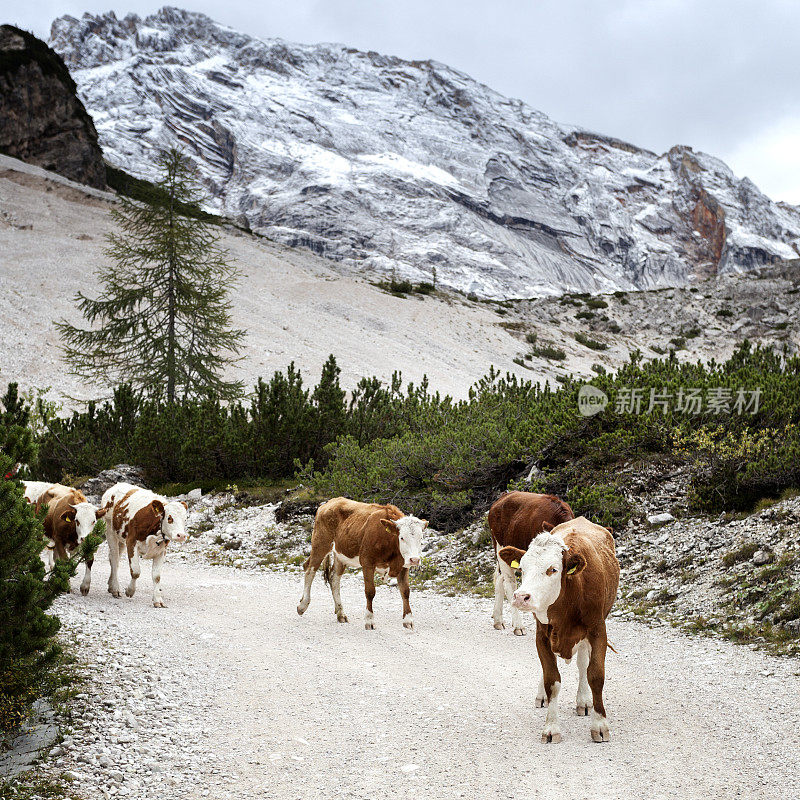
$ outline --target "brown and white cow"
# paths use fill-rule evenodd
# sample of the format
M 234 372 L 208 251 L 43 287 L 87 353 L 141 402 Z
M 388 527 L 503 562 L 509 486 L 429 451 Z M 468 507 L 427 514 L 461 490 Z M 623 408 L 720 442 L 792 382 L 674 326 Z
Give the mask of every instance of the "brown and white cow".
M 516 589 L 516 573 L 498 555 L 501 548 L 508 545 L 526 551 L 535 536 L 541 532 L 551 530 L 554 526 L 574 518 L 574 513 L 566 502 L 555 496 L 516 491 L 501 496 L 492 506 L 487 517 L 497 562 L 494 578 L 495 602 L 493 614 L 494 628 L 500 630 L 504 629 L 503 616 L 504 594 L 511 603 Z M 512 603 L 512 625 L 514 634 L 520 636 L 525 634 L 522 615 Z
M 612 532 L 582 516 L 554 527 L 551 533 L 541 532 L 525 551 L 508 545 L 500 550 L 500 558 L 510 566 L 518 564 L 522 571 L 521 585 L 514 593 L 513 603 L 518 609 L 534 612 L 537 622 L 536 643 L 543 673 L 536 699 L 536 707 L 549 706 L 541 741 L 558 743 L 561 739 L 557 707 L 561 681 L 556 659 L 557 654 L 567 662 L 576 655 L 579 675 L 576 709 L 579 716 L 588 715 L 589 704 L 593 707 L 590 728 L 592 741 L 607 742 L 610 734 L 602 696 L 605 677 L 605 656 L 608 645 L 605 621 L 616 598 L 620 572 Z
M 88 501 L 81 491 L 61 484 L 49 484 L 45 491 L 39 492 L 35 503 L 37 512 L 46 505 L 48 510 L 43 521 L 44 532 L 48 540 L 46 563 L 52 570 L 53 560 L 66 560 L 72 556 L 86 537 L 90 534 L 97 520 L 105 514 L 104 510 L 98 508 Z M 91 568 L 91 561 L 86 561 L 84 581 Z
M 374 630 L 373 600 L 375 595 L 374 575 L 377 570 L 396 578 L 403 603 L 403 624 L 405 628 L 413 629 L 413 619 L 409 601 L 410 593 L 409 568 L 421 564 L 422 533 L 429 523 L 414 516 L 404 514 L 394 505 L 367 504 L 339 497 L 323 503 L 317 511 L 312 536 L 311 554 L 304 564 L 305 578 L 303 595 L 297 609 L 301 616 L 309 606 L 312 582 L 319 567 L 325 561 L 325 577 L 330 586 L 335 606 L 334 610 L 339 622 L 349 622 L 342 605 L 340 591 L 341 576 L 348 566 L 362 569 L 366 599 L 365 629 Z
M 48 489 L 56 485 L 51 482 L 41 481 L 26 481 L 25 480 L 21 481 L 24 487 L 24 495 L 29 504 L 36 504 L 43 493 Z
M 126 591 L 127 597 L 133 597 L 141 570 L 140 558 L 152 559 L 153 605 L 158 608 L 165 608 L 160 587 L 161 571 L 169 542 L 173 540 L 180 542 L 186 541 L 185 524 L 188 506 L 184 502 L 172 501 L 149 490 L 127 483 L 118 483 L 107 490 L 102 497 L 102 505 L 108 512 L 106 530 L 111 571 L 107 590 L 115 597 L 121 597 L 118 578 L 119 557 L 123 546 L 127 550 L 131 579 Z M 87 580 L 86 591 L 90 588 Z

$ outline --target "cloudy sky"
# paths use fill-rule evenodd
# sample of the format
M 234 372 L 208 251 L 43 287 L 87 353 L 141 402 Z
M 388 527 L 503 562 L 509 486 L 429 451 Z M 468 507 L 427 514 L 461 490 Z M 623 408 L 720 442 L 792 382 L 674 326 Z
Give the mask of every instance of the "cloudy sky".
M 679 142 L 721 157 L 740 175 L 747 175 L 774 199 L 800 204 L 800 3 L 796 0 L 223 0 L 172 0 L 172 4 L 206 13 L 218 21 L 254 35 L 304 42 L 334 41 L 413 59 L 434 58 L 464 71 L 502 93 L 520 98 L 561 122 L 578 124 L 660 152 Z M 131 0 L 120 5 L 112 0 L 31 0 L 6 7 L 3 21 L 14 22 L 46 38 L 51 20 L 60 15 L 114 10 L 120 17 L 131 10 L 144 16 L 166 3 Z

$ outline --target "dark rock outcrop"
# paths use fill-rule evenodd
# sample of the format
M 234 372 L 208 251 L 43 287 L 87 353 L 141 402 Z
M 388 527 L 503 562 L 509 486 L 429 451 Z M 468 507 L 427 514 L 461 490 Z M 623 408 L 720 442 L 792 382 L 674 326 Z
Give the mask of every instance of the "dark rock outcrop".
M 55 172 L 74 181 L 97 188 L 105 188 L 105 167 L 94 124 L 76 93 L 76 86 L 60 56 L 34 35 L 9 25 L 1 25 L 0 30 L 0 152 Z

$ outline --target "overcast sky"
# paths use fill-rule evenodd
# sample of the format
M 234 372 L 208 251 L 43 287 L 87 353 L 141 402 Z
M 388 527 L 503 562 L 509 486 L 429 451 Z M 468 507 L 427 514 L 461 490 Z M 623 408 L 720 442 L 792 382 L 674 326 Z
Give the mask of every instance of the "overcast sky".
M 332 41 L 412 59 L 434 58 L 466 72 L 504 94 L 520 98 L 560 122 L 577 124 L 662 152 L 674 144 L 685 144 L 723 158 L 739 176 L 747 175 L 774 199 L 800 204 L 800 2 L 796 0 L 374 0 L 175 0 L 172 4 L 205 13 L 220 22 L 262 38 L 277 37 L 308 43 Z M 100 0 L 29 0 L 6 5 L 5 18 L 46 38 L 51 21 L 59 15 L 114 10 L 120 17 L 131 10 L 145 16 L 165 3 L 131 0 L 122 4 Z

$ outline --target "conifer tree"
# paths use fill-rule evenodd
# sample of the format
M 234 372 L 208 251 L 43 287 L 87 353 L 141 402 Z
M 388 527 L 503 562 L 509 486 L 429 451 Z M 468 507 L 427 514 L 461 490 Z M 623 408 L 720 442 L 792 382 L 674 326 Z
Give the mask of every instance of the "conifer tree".
M 103 290 L 94 300 L 79 292 L 75 300 L 89 327 L 81 329 L 65 321 L 58 323 L 66 357 L 74 374 L 104 385 L 130 383 L 138 392 L 160 396 L 171 402 L 210 395 L 229 400 L 241 394 L 242 383 L 223 379 L 222 371 L 236 359 L 245 332 L 231 328 L 229 290 L 238 274 L 218 244 L 218 233 L 198 208 L 203 199 L 192 167 L 179 150 L 173 149 L 159 156 L 160 178 L 148 202 L 141 203 L 122 197 L 112 215 L 120 230 L 109 235 L 106 253 L 112 262 L 96 275 Z

